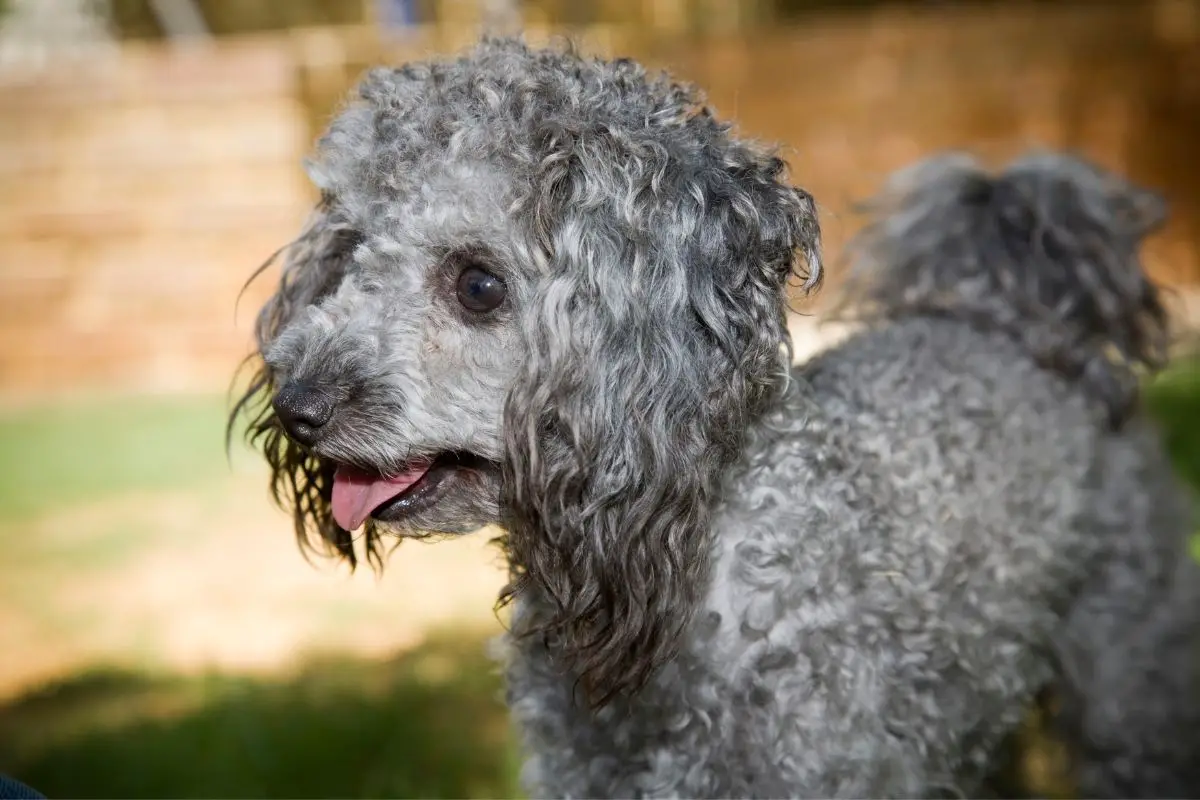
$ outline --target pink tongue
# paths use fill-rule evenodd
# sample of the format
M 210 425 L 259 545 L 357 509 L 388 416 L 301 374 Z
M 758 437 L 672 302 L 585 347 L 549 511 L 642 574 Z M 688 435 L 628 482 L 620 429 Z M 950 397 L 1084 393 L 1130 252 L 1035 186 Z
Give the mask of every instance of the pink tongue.
M 338 525 L 349 532 L 361 526 L 374 509 L 398 496 L 420 480 L 428 471 L 430 465 L 426 463 L 414 464 L 401 473 L 387 478 L 351 467 L 339 466 L 335 473 L 331 504 L 334 518 Z

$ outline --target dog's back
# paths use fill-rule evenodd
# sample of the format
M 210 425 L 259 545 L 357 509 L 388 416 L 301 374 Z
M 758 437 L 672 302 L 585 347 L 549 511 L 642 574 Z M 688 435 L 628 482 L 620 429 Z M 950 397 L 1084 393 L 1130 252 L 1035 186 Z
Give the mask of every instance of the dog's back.
M 1166 323 L 1156 293 L 1136 263 L 1136 247 L 1158 212 L 1148 197 L 1075 160 L 1043 155 L 994 178 L 960 159 L 920 167 L 866 234 L 850 308 L 868 327 L 795 371 L 787 399 L 750 433 L 743 461 L 729 473 L 713 520 L 713 573 L 682 652 L 639 693 L 593 715 L 572 704 L 570 688 L 537 643 L 524 642 L 509 671 L 510 700 L 533 754 L 527 773 L 542 792 L 594 796 L 928 796 L 982 792 L 1004 741 L 1042 690 L 1056 685 L 1064 699 L 1063 730 L 1075 750 L 1080 796 L 1183 796 L 1200 786 L 1196 781 L 1195 620 L 1200 604 L 1184 598 L 1194 584 L 1184 550 L 1188 523 L 1185 504 L 1152 430 L 1137 410 L 1137 367 L 1161 362 Z
M 1142 271 L 1136 255 L 1142 239 L 1164 216 L 1155 197 L 1074 157 L 1044 154 L 1023 159 L 995 176 L 962 157 L 937 158 L 900 175 L 876 207 L 878 215 L 860 239 L 845 311 L 868 323 L 868 329 L 801 370 L 818 406 L 837 416 L 890 483 L 912 487 L 907 502 L 921 504 L 918 519 L 943 518 L 911 565 L 940 567 L 944 581 L 929 586 L 946 619 L 967 624 L 999 603 L 986 628 L 994 643 L 982 649 L 996 659 L 1005 636 L 1033 660 L 993 666 L 1037 685 L 1039 671 L 1053 665 L 1063 706 L 1059 718 L 1074 755 L 1081 796 L 1190 796 L 1200 790 L 1200 679 L 1200 574 L 1186 552 L 1191 514 L 1152 425 L 1138 410 L 1139 372 L 1162 365 L 1167 345 L 1166 316 L 1157 291 Z
M 989 174 L 968 156 L 938 156 L 899 173 L 869 207 L 875 216 L 850 247 L 852 268 L 841 309 L 846 316 L 876 323 L 933 315 L 953 319 L 988 332 L 1006 334 L 1042 367 L 1081 384 L 1085 395 L 1104 406 L 1114 429 L 1132 414 L 1139 388 L 1135 368 L 1160 368 L 1167 354 L 1167 316 L 1158 291 L 1142 270 L 1137 253 L 1145 237 L 1164 222 L 1165 210 L 1160 198 L 1080 159 L 1060 154 L 1039 153 L 1020 159 L 998 174 Z

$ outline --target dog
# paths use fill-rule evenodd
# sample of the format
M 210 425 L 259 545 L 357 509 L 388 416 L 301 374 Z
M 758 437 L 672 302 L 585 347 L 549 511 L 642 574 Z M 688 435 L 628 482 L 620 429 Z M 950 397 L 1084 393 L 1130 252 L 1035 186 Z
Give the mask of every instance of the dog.
M 381 564 L 384 538 L 459 535 L 496 523 L 512 576 L 499 601 L 512 607 L 505 648 L 507 700 L 527 754 L 522 779 L 535 797 L 916 797 L 982 793 L 1001 746 L 1040 691 L 1055 690 L 1081 796 L 1186 797 L 1199 789 L 1195 565 L 1186 557 L 1190 506 L 1138 404 L 1139 376 L 1164 362 L 1168 320 L 1158 291 L 1139 267 L 1138 247 L 1166 214 L 1157 196 L 1070 154 L 1030 154 L 993 173 L 964 155 L 939 155 L 895 176 L 873 204 L 852 252 L 840 315 L 858 326 L 848 340 L 793 368 L 786 320 L 789 288 L 813 291 L 822 277 L 820 233 L 813 196 L 792 184 L 779 154 L 737 137 L 692 88 L 626 60 L 587 59 L 569 48 L 534 49 L 514 39 L 487 39 L 462 55 L 370 71 L 323 136 L 307 168 L 322 197 L 302 233 L 282 253 L 282 279 L 257 319 L 256 377 L 236 408 L 270 465 L 275 497 L 292 510 L 300 543 L 348 560 Z

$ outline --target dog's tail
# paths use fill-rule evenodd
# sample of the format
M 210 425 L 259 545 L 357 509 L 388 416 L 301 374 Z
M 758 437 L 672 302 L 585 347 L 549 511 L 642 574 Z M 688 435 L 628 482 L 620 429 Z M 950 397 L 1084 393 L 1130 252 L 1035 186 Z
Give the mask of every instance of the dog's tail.
M 1143 239 L 1166 219 L 1165 204 L 1159 197 L 1076 157 L 1038 152 L 1021 158 L 1000 173 L 988 173 L 969 155 L 941 155 L 898 173 L 879 196 L 867 204 L 868 224 L 849 246 L 850 274 L 838 315 L 858 321 L 890 320 L 913 315 L 935 315 L 961 319 L 987 329 L 998 329 L 1018 340 L 1039 363 L 1081 381 L 1107 405 L 1114 426 L 1129 416 L 1137 401 L 1139 371 L 1158 369 L 1166 359 L 1168 343 L 1167 316 L 1160 294 L 1143 270 L 1137 253 Z

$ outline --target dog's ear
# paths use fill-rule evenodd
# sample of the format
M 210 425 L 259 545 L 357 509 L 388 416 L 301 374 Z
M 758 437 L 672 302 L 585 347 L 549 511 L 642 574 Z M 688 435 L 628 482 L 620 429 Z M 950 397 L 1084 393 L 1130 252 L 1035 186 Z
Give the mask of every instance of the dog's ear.
M 784 387 L 791 354 L 786 319 L 786 283 L 795 274 L 811 289 L 820 276 L 819 233 L 812 197 L 785 182 L 783 161 L 731 141 L 725 128 L 703 112 L 684 121 L 686 135 L 664 145 L 661 136 L 555 130 L 544 134 L 550 145 L 528 217 L 532 222 L 530 253 L 543 272 L 519 318 L 529 357 L 506 406 L 504 479 L 505 543 L 514 574 L 504 600 L 531 590 L 535 594 L 516 634 L 543 634 L 595 705 L 636 689 L 675 651 L 708 576 L 709 527 L 723 472 L 741 453 L 749 426 Z
M 357 240 L 356 233 L 337 216 L 327 199 L 321 199 L 298 237 L 260 268 L 255 277 L 282 258 L 282 272 L 275 291 L 258 313 L 255 330 L 257 352 L 248 359 L 255 367 L 249 385 L 232 409 L 226 436 L 230 439 L 239 421 L 245 417 L 247 439 L 263 451 L 271 472 L 270 486 L 274 499 L 293 514 L 295 533 L 303 551 L 343 557 L 353 566 L 358 562 L 352 535 L 335 524 L 330 505 L 334 469 L 288 438 L 274 413 L 271 402 L 277 388 L 276 377 L 264 360 L 275 339 L 300 314 L 339 287 Z M 380 563 L 374 536 L 368 530 L 367 555 L 375 563 Z

